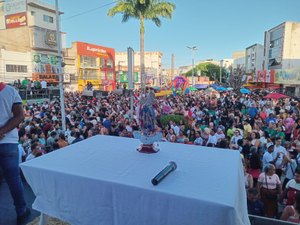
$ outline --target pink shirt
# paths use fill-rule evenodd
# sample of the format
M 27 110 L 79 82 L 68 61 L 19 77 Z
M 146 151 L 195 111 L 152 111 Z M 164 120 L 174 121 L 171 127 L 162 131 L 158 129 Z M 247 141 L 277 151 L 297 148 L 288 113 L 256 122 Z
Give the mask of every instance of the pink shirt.
M 276 189 L 276 186 L 280 184 L 281 184 L 281 182 L 277 174 L 273 174 L 272 176 L 268 176 L 268 174 L 266 179 L 265 180 L 266 174 L 264 172 L 260 174 L 258 178 L 258 183 L 259 181 L 262 185 L 262 187 L 270 189 Z M 267 180 L 267 185 L 266 183 Z

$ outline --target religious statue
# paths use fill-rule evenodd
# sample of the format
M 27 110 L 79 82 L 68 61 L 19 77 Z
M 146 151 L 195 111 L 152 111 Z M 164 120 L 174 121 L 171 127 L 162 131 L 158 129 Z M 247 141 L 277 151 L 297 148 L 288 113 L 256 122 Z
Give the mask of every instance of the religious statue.
M 139 140 L 143 143 L 142 144 L 138 149 L 139 152 L 148 153 L 155 153 L 159 151 L 158 147 L 154 146 L 154 142 L 156 142 L 161 141 L 162 137 L 162 133 L 161 132 L 157 132 L 155 126 L 155 119 L 156 121 L 154 107 L 155 100 L 155 96 L 153 92 L 150 92 L 141 98 L 139 107 L 138 108 L 139 112 L 138 114 L 139 122 L 141 130 L 139 131 L 134 131 L 133 134 L 134 138 L 141 139 Z

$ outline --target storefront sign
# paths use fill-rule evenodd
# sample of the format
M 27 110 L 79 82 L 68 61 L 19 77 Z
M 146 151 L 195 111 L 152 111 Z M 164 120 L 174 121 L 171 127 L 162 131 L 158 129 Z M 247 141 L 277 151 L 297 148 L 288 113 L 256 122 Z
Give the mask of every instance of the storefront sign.
M 300 67 L 297 68 L 284 70 L 276 70 L 275 81 L 275 83 L 282 84 L 300 84 Z
M 120 81 L 119 82 L 123 83 L 127 83 L 128 81 L 128 79 L 127 72 L 120 72 Z M 138 72 L 134 72 L 134 82 L 138 82 Z
M 81 42 L 77 42 L 77 51 L 79 55 L 91 56 L 98 57 L 106 59 L 112 59 L 114 62 L 115 55 L 115 51 L 114 49 L 96 45 Z
M 33 78 L 40 81 L 43 80 L 47 81 L 47 83 L 57 83 L 58 81 L 58 75 L 60 71 L 59 62 L 60 62 L 58 57 L 54 55 L 44 54 L 38 53 L 34 53 L 32 57 L 33 65 L 33 69 L 32 67 L 33 73 Z
M 5 21 L 6 29 L 22 27 L 22 26 L 26 26 L 27 24 L 27 18 L 26 13 L 16 13 L 18 14 L 14 14 L 5 16 Z
M 48 46 L 53 47 L 57 46 L 56 33 L 56 32 L 52 30 L 47 30 L 45 36 L 45 42 Z

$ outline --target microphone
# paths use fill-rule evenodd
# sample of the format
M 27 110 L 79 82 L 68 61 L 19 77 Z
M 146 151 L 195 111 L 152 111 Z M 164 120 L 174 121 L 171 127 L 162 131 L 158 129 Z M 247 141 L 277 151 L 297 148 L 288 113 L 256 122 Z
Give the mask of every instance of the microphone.
M 157 185 L 158 184 L 169 174 L 173 171 L 176 170 L 177 166 L 175 162 L 174 161 L 170 161 L 168 166 L 167 166 L 154 177 L 151 181 L 153 185 Z

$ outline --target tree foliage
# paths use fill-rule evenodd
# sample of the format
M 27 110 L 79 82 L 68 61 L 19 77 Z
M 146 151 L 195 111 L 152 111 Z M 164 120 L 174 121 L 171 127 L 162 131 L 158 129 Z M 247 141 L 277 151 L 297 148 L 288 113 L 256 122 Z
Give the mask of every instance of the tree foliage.
M 108 16 L 112 17 L 118 14 L 122 14 L 122 22 L 127 22 L 131 18 L 138 19 L 140 22 L 140 61 L 141 65 L 140 65 L 142 89 L 146 88 L 145 87 L 145 83 L 146 79 L 145 80 L 144 49 L 144 35 L 145 31 L 144 22 L 146 20 L 150 20 L 154 22 L 156 26 L 161 27 L 161 19 L 159 18 L 164 18 L 171 19 L 173 13 L 175 9 L 175 4 L 164 1 L 158 0 L 119 0 L 117 4 L 108 11 Z
M 166 125 L 170 123 L 170 121 L 172 121 L 176 123 L 176 124 L 180 124 L 180 121 L 182 121 L 185 126 L 186 129 L 188 127 L 188 123 L 185 117 L 182 115 L 168 114 L 170 115 L 163 115 L 160 119 L 161 124 L 165 127 Z
M 194 71 L 194 76 L 196 76 L 198 75 L 198 71 L 201 71 L 201 76 L 206 76 L 210 78 L 210 80 L 215 81 L 219 81 L 220 73 L 220 66 L 214 64 L 209 62 L 205 62 L 207 63 L 201 63 L 195 66 Z M 226 78 L 226 73 L 225 69 L 222 69 L 222 83 L 225 82 Z M 192 69 L 190 70 L 183 75 L 187 76 L 192 76 Z
M 234 92 L 236 93 L 240 93 L 240 91 L 239 91 L 247 81 L 246 77 L 245 76 L 245 70 L 244 72 L 243 68 L 238 68 L 233 70 L 230 76 L 229 77 L 227 82 L 228 86 L 232 87 Z

